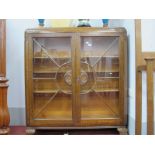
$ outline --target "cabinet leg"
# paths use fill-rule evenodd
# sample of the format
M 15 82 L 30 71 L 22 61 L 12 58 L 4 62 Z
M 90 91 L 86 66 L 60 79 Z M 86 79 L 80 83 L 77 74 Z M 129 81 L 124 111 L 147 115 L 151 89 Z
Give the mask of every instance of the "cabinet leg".
M 36 129 L 32 128 L 26 128 L 26 134 L 29 135 L 34 135 L 36 131 Z
M 124 127 L 119 127 L 121 128 L 117 128 L 117 132 L 118 131 L 120 135 L 128 135 L 128 129 Z
M 10 128 L 8 127 L 6 128 L 0 128 L 0 135 L 5 135 L 9 133 L 10 132 Z

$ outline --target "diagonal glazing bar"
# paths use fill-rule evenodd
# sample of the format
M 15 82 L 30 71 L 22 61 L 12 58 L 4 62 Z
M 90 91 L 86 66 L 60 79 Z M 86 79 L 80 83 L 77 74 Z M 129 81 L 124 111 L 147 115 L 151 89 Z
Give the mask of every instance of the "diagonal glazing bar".
M 58 91 L 54 93 L 56 94 L 53 94 L 47 103 L 39 110 L 35 116 L 36 118 L 47 106 L 55 97 L 60 91 L 61 90 L 56 90 Z
M 118 115 L 114 110 L 113 112 L 113 110 L 108 104 L 104 103 L 110 110 L 113 114 Z M 102 99 L 102 97 L 93 89 L 92 88 L 92 92 L 96 92 L 94 93 Z
M 114 44 L 117 42 L 118 38 L 114 39 L 112 43 L 108 46 L 102 56 L 98 58 L 98 59 L 94 65 L 91 67 L 94 67 L 101 59 L 105 54 L 107 54 Z
M 48 52 L 44 46 L 39 43 L 36 39 L 33 39 L 33 40 L 43 51 L 47 56 L 49 58 L 50 58 L 51 61 L 54 62 L 56 66 L 60 68 L 60 66 L 54 59 L 54 58 L 49 55 Z

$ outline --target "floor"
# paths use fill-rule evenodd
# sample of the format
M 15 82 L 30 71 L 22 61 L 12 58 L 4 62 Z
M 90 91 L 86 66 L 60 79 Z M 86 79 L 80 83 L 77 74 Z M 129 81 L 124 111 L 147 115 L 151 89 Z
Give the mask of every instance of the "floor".
M 62 135 L 66 134 L 73 135 L 119 135 L 118 131 L 115 129 L 98 129 L 94 130 L 90 129 L 88 130 L 38 130 L 35 135 Z M 12 126 L 10 127 L 10 131 L 9 135 L 26 135 L 25 131 L 26 127 L 22 126 Z

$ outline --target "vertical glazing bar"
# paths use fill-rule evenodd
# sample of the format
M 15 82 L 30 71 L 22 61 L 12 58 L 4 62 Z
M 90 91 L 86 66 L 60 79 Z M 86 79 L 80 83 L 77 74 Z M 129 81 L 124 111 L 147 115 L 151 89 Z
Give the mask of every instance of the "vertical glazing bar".
M 79 80 L 80 76 L 80 72 L 81 62 L 80 64 L 81 56 L 81 44 L 80 35 L 78 34 L 76 34 L 76 46 L 75 57 L 76 67 L 75 71 L 76 77 L 75 75 L 76 79 L 76 83 L 75 81 L 76 85 L 76 90 L 75 88 L 76 96 L 76 119 L 75 124 L 77 127 L 80 123 L 81 119 L 81 110 L 80 95 L 80 78 Z
M 76 44 L 77 39 L 76 41 L 76 36 L 75 34 L 72 38 L 72 46 L 71 44 L 72 49 L 71 53 L 72 65 L 72 95 L 73 93 L 72 100 L 72 110 L 73 120 L 73 124 L 75 124 L 76 126 L 77 122 L 78 118 L 77 118 L 78 116 L 77 111 L 78 113 L 77 104 L 77 91 L 76 89 L 77 85 L 76 76 L 77 78 L 76 71 L 76 62 L 77 60 L 76 53 L 77 55 Z

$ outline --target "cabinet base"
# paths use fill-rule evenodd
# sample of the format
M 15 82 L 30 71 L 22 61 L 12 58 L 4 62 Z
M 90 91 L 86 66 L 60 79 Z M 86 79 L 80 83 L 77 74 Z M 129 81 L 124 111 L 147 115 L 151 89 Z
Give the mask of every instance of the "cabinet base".
M 10 128 L 6 127 L 8 128 L 0 128 L 0 135 L 5 135 L 9 133 L 10 132 Z
M 128 135 L 128 129 L 124 127 L 121 127 L 117 128 L 117 130 L 118 131 L 120 135 Z
M 36 131 L 36 129 L 32 128 L 26 128 L 26 134 L 29 135 L 34 135 Z
M 73 129 L 77 130 L 80 129 L 78 130 L 82 129 L 81 130 L 93 129 L 91 130 L 96 129 L 102 129 L 100 130 L 105 129 L 117 129 L 118 133 L 121 135 L 128 135 L 128 130 L 127 128 L 123 126 L 118 127 L 114 126 L 116 127 L 27 127 L 26 130 L 26 134 L 28 135 L 32 135 L 36 134 L 37 130 L 52 130 L 50 131 L 55 130 L 67 130 L 68 133 L 70 129 L 71 130 L 75 130 Z

